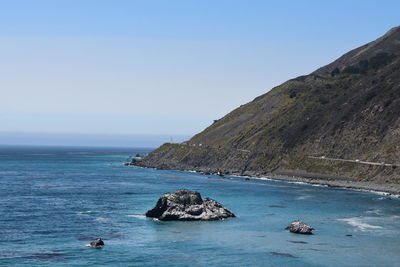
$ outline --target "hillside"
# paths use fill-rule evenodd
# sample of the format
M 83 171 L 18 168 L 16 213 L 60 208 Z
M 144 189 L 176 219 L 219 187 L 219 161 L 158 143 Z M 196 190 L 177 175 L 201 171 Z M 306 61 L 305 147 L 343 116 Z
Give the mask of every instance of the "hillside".
M 355 181 L 372 181 L 376 183 L 400 183 L 400 147 L 400 26 L 392 29 L 379 39 L 351 51 L 330 64 L 321 68 L 310 74 L 290 80 L 234 110 L 186 142 L 179 144 L 164 144 L 137 164 L 141 166 L 169 169 L 196 170 L 207 172 L 221 171 L 226 173 L 247 175 L 284 174 L 294 174 L 308 177 L 331 178 Z

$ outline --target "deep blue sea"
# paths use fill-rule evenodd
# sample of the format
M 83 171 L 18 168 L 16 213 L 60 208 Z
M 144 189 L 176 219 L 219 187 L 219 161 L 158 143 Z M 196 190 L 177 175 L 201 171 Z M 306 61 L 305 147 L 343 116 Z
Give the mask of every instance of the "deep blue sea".
M 5 266 L 396 266 L 400 266 L 400 200 L 373 193 L 264 180 L 252 179 L 248 181 L 241 177 L 222 177 L 185 172 L 149 169 L 122 166 L 129 156 L 150 151 L 144 149 L 51 147 L 0 147 L 0 265 Z M 214 222 L 162 222 L 144 218 L 144 212 L 153 207 L 160 195 L 181 188 L 200 191 L 202 196 L 214 198 L 236 214 L 237 218 Z M 283 229 L 295 219 L 300 219 L 316 228 L 315 234 L 308 236 L 292 234 Z M 102 249 L 94 249 L 84 246 L 97 237 L 102 237 L 107 245 Z

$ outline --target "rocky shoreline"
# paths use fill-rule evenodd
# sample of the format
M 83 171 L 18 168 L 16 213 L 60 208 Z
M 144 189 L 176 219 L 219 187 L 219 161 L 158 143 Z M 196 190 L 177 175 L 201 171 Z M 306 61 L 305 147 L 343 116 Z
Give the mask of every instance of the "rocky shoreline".
M 234 174 L 235 176 L 244 177 L 248 177 L 256 179 L 266 179 L 271 180 L 288 182 L 295 183 L 303 183 L 313 185 L 327 186 L 330 187 L 347 189 L 356 190 L 360 190 L 386 194 L 395 196 L 400 198 L 400 184 L 378 184 L 370 182 L 361 182 L 349 180 L 342 177 L 328 176 L 324 175 L 323 178 L 318 178 L 318 176 L 314 174 L 306 174 L 298 172 L 284 172 L 280 173 L 273 173 L 266 175 L 258 174 L 254 173 L 253 175 L 240 175 Z
M 356 181 L 352 180 L 347 177 L 323 175 L 293 171 L 285 171 L 270 173 L 258 173 L 254 171 L 239 172 L 233 171 L 231 172 L 216 170 L 197 168 L 193 170 L 187 169 L 175 169 L 180 171 L 190 171 L 208 175 L 212 174 L 222 176 L 226 175 L 246 178 L 263 179 L 296 183 L 303 183 L 313 185 L 318 185 L 346 189 L 368 191 L 377 193 L 381 193 L 398 197 L 400 197 L 400 184 L 392 184 L 390 183 L 380 184 L 364 181 Z M 135 166 L 148 168 L 146 166 L 135 164 Z M 173 169 L 175 168 L 155 168 L 158 169 Z
M 339 188 L 355 190 L 370 191 L 370 192 L 381 193 L 398 197 L 400 197 L 400 184 L 379 184 L 368 182 L 349 181 L 343 180 L 334 180 L 336 179 L 328 180 L 320 179 L 303 177 L 299 175 L 297 176 L 290 176 L 274 174 L 270 174 L 272 175 L 267 177 L 257 176 L 251 178 L 267 179 L 281 181 L 297 183 L 303 183 L 313 185 L 318 185 Z

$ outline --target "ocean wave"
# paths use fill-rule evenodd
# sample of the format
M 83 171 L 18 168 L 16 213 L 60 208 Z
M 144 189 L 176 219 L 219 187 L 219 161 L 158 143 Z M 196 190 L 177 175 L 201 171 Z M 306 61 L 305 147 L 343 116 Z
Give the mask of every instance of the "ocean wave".
M 378 215 L 381 214 L 381 209 L 375 209 L 373 210 L 369 210 L 365 212 L 369 214 L 374 214 Z
M 134 214 L 132 215 L 128 215 L 126 216 L 140 219 L 144 219 L 148 218 L 144 215 L 140 215 Z
M 338 221 L 341 221 L 346 223 L 357 228 L 362 231 L 368 230 L 369 229 L 382 229 L 383 227 L 375 225 L 367 224 L 369 223 L 362 222 L 360 217 L 354 217 L 352 218 L 348 218 L 338 219 Z
M 264 180 L 269 181 L 277 181 L 272 179 L 271 178 L 263 177 L 262 177 L 251 177 L 254 179 Z M 246 177 L 248 176 L 244 176 L 242 177 Z
M 302 195 L 304 196 L 300 196 L 295 199 L 298 200 L 303 200 L 308 199 L 314 197 L 310 195 Z
M 398 194 L 394 194 L 386 192 L 374 190 L 358 188 L 354 188 L 353 190 L 355 191 L 364 192 L 373 193 L 373 194 L 381 196 L 382 197 L 376 198 L 379 200 L 384 200 L 390 198 L 400 198 L 400 195 Z
M 94 212 L 90 210 L 87 211 L 82 211 L 76 212 L 76 215 L 80 216 L 85 215 L 87 215 Z
M 323 184 L 310 184 L 311 186 L 318 187 L 329 187 L 329 185 Z
M 25 154 L 23 155 L 34 156 L 52 156 L 56 154 L 46 153 L 33 153 L 31 154 Z
M 106 222 L 109 220 L 103 217 L 97 217 L 95 220 L 95 221 L 100 222 Z

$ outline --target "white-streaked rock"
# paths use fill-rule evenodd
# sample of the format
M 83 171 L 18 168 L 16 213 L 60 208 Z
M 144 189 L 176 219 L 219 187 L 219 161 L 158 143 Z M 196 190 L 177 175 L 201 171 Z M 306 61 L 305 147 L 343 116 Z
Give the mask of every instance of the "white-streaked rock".
M 235 215 L 221 205 L 221 204 L 214 200 L 209 198 L 202 199 L 199 192 L 190 191 L 185 189 L 181 189 L 174 192 L 165 194 L 158 200 L 156 205 L 153 209 L 149 210 L 146 214 L 147 217 L 156 218 L 163 221 L 178 220 L 186 221 L 199 220 L 209 221 L 218 220 L 222 220 L 228 218 L 235 217 Z

